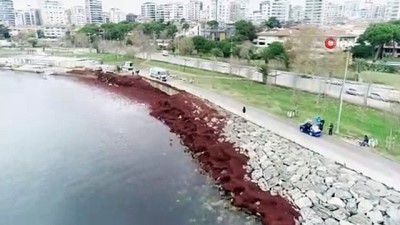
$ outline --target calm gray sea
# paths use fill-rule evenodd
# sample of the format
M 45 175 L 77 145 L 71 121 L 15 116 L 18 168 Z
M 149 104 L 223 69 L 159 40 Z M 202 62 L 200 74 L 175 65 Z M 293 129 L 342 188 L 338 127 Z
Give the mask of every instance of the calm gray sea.
M 164 124 L 149 116 L 146 106 L 133 102 L 65 77 L 51 77 L 44 79 L 41 75 L 0 71 L 0 225 L 184 225 L 188 224 L 205 225 L 245 225 L 261 224 L 245 214 L 229 209 L 229 203 L 222 199 L 218 191 L 207 177 L 199 173 L 198 166 L 184 150 L 178 139 Z

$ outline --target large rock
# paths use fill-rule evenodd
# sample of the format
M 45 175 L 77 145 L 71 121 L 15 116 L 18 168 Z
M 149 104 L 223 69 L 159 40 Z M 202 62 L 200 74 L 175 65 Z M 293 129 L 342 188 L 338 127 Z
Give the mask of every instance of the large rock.
M 365 199 L 361 199 L 358 205 L 358 210 L 356 211 L 360 214 L 365 214 L 373 209 L 373 206 L 371 202 Z
M 371 180 L 367 180 L 366 183 L 366 185 L 373 189 L 375 191 L 374 195 L 379 196 L 385 196 L 389 193 L 386 191 L 388 191 L 386 187 L 381 183 Z
M 359 214 L 358 214 L 351 216 L 349 219 L 349 221 L 355 225 L 372 225 L 372 221 L 368 218 L 367 217 L 367 216 Z
M 295 200 L 295 204 L 300 208 L 312 207 L 311 206 L 313 205 L 311 201 L 308 197 L 305 197 Z
M 338 209 L 332 212 L 333 219 L 334 218 L 338 220 L 343 220 L 347 219 L 350 215 L 350 213 L 344 209 L 342 208 L 338 208 Z
M 386 212 L 386 213 L 388 216 L 392 221 L 398 223 L 396 224 L 400 224 L 400 209 L 398 208 L 390 207 L 392 208 L 389 208 Z
M 380 211 L 374 210 L 375 211 L 371 211 L 367 213 L 367 215 L 371 220 L 373 223 L 378 224 L 383 222 L 384 221 L 382 213 Z
M 343 200 L 351 199 L 353 197 L 351 193 L 347 191 L 343 190 L 337 190 L 334 194 L 334 196 L 339 198 Z
M 349 222 L 344 220 L 341 220 L 340 223 L 340 225 L 355 225 Z
M 400 204 L 400 193 L 398 192 L 393 191 L 389 191 L 388 195 L 385 198 L 394 203 L 399 204 Z
M 310 208 L 306 207 L 300 210 L 300 212 L 302 216 L 305 221 L 304 224 L 311 224 L 316 225 L 323 224 L 323 220 Z
M 314 207 L 313 205 L 313 210 L 315 211 L 317 215 L 324 219 L 332 218 L 332 211 L 327 208 L 324 207 L 320 205 L 315 205 Z
M 331 198 L 328 202 L 328 204 L 341 208 L 344 208 L 346 206 L 344 202 L 340 199 L 340 198 L 335 197 Z
M 334 219 L 330 218 L 326 220 L 325 221 L 325 225 L 340 225 L 338 221 Z

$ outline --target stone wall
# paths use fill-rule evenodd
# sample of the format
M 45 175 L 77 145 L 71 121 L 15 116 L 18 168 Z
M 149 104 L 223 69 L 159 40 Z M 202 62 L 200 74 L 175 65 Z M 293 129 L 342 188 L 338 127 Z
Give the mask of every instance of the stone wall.
M 304 225 L 370 225 L 375 224 L 400 225 L 400 193 L 362 175 L 293 142 L 283 138 L 267 130 L 238 117 L 232 117 L 224 129 L 227 141 L 234 142 L 240 151 L 250 158 L 247 168 L 251 180 L 259 185 L 261 189 L 288 198 L 298 206 L 302 215 Z

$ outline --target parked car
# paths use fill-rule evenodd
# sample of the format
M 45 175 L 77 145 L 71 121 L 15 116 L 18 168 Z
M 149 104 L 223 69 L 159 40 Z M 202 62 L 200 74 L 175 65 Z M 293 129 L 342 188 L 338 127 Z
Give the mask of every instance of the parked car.
M 321 131 L 318 126 L 314 124 L 310 121 L 307 121 L 303 123 L 302 123 L 299 128 L 301 133 L 302 132 L 314 137 L 320 137 L 321 135 Z
M 167 82 L 167 77 L 169 76 L 169 72 L 167 70 L 160 68 L 150 68 L 149 74 L 151 78 L 152 77 L 158 79 L 165 82 L 166 80 Z
M 347 94 L 357 96 L 363 95 L 361 92 L 354 88 L 348 88 L 346 91 Z
M 122 72 L 126 72 L 134 74 L 134 73 L 139 74 L 139 69 L 135 68 L 133 62 L 129 61 L 124 62 L 121 66 L 121 68 L 120 66 Z
M 377 100 L 386 102 L 387 101 L 389 100 L 387 99 L 382 95 L 376 92 L 371 92 L 369 96 L 369 98 Z
M 342 85 L 342 81 L 336 80 L 328 80 L 326 83 L 334 85 L 341 86 Z

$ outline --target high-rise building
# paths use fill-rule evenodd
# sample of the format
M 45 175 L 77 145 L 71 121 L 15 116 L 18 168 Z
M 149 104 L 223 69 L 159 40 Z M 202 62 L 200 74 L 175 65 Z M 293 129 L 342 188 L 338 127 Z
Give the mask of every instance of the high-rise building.
M 327 3 L 326 4 L 326 9 L 324 12 L 324 23 L 327 24 L 334 24 L 343 20 L 344 18 L 344 5 L 340 4 L 337 4 L 329 2 Z
M 14 8 L 13 0 L 0 0 L 0 24 L 3 24 L 7 26 L 13 26 L 15 25 L 15 21 Z
M 100 0 L 85 0 L 85 5 L 86 19 L 87 23 L 96 24 L 104 23 L 103 22 L 103 16 L 102 1 Z
M 233 23 L 241 19 L 241 14 L 240 12 L 241 6 L 238 2 L 234 1 L 230 1 L 232 2 L 229 2 L 228 15 L 228 23 Z
M 270 4 L 270 8 L 269 17 L 274 17 L 281 22 L 286 22 L 290 19 L 289 18 L 290 5 L 288 0 L 271 0 Z
M 385 16 L 386 20 L 399 20 L 400 18 L 400 0 L 389 0 L 387 3 Z
M 67 17 L 66 15 L 64 6 L 62 2 L 57 0 L 45 0 L 40 3 L 40 7 L 41 17 L 43 25 L 66 25 L 67 23 Z
M 40 20 L 40 11 L 37 9 L 30 9 L 26 10 L 16 10 L 15 13 L 15 24 L 16 26 L 35 25 L 41 25 Z
M 374 4 L 372 11 L 372 19 L 377 20 L 384 20 L 385 18 L 386 9 L 386 5 L 382 4 Z
M 290 20 L 294 22 L 300 22 L 304 20 L 304 11 L 303 7 L 299 5 L 296 5 L 291 8 L 290 16 Z
M 210 6 L 203 7 L 203 10 L 200 11 L 200 17 L 199 21 L 202 22 L 206 22 L 210 20 L 209 17 L 210 19 L 209 15 L 210 17 Z
M 251 18 L 250 16 L 250 21 L 255 25 L 260 25 L 264 22 L 265 22 L 264 16 L 265 17 L 260 10 L 256 10 L 258 11 L 253 11 Z
M 187 7 L 188 15 L 187 14 L 187 19 L 191 21 L 198 21 L 200 20 L 200 16 L 201 12 L 203 9 L 203 2 L 199 0 L 190 0 L 190 1 Z
M 142 4 L 141 9 L 141 17 L 147 19 L 151 19 L 155 20 L 156 18 L 156 4 L 153 2 L 146 2 Z
M 228 15 L 229 7 L 229 0 L 211 0 L 210 11 L 209 19 L 218 21 L 220 23 L 228 23 L 229 21 L 229 13 Z
M 259 5 L 259 9 L 261 17 L 261 19 L 266 20 L 270 17 L 270 13 L 271 9 L 270 1 L 262 1 Z
M 160 20 L 161 19 L 167 22 L 172 21 L 179 21 L 184 18 L 185 18 L 185 6 L 184 4 L 180 2 L 175 2 L 177 3 L 170 3 L 157 5 L 156 16 L 156 20 Z
M 360 1 L 358 0 L 349 0 L 344 2 L 344 17 L 349 18 L 356 18 L 357 16 L 357 12 L 359 11 L 360 5 Z
M 325 6 L 324 4 L 326 0 L 306 0 L 304 15 L 305 15 L 305 22 L 311 24 L 322 24 L 326 21 L 324 21 L 325 17 Z
M 102 23 L 111 23 L 110 17 L 110 13 L 108 12 L 102 12 Z
M 249 18 L 254 16 L 254 11 L 253 13 L 250 9 L 250 0 L 236 0 L 234 1 L 239 1 L 240 7 L 240 18 L 243 19 Z
M 77 26 L 84 26 L 86 23 L 86 15 L 85 10 L 83 6 L 74 6 L 68 11 L 70 11 L 69 18 L 69 24 Z
M 111 8 L 110 11 L 110 22 L 113 23 L 118 23 L 126 20 L 126 14 L 122 12 L 119 8 Z

